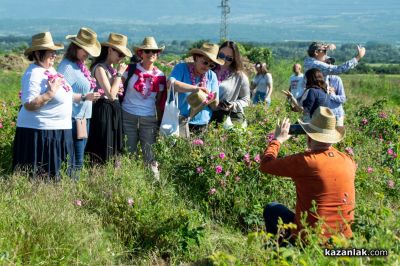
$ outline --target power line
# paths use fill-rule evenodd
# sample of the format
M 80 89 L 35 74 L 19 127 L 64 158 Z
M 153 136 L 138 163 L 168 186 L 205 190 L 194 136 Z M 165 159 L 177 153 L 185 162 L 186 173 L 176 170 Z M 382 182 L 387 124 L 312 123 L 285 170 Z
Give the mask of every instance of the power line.
M 227 19 L 228 15 L 230 12 L 230 8 L 228 2 L 230 0 L 221 0 L 221 2 L 220 6 L 217 7 L 220 8 L 221 8 L 221 14 L 220 33 L 220 41 L 227 40 L 228 32 L 228 28 Z

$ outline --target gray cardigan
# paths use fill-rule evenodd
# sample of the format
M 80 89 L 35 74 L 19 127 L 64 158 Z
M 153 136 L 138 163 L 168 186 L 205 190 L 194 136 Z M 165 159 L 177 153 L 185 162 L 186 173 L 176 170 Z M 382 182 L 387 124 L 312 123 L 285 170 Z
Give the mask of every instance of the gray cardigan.
M 249 105 L 250 99 L 250 89 L 249 82 L 248 78 L 244 72 L 240 71 L 240 72 L 233 73 L 220 84 L 219 91 L 219 100 L 220 102 L 224 100 L 228 102 L 233 104 L 232 112 L 239 113 L 244 113 L 243 109 Z

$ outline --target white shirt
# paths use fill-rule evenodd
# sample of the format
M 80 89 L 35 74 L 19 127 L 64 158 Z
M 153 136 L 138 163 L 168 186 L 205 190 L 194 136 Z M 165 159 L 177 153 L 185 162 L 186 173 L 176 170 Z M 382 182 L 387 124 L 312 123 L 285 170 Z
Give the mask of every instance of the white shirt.
M 267 90 L 267 86 L 272 87 L 273 83 L 272 76 L 270 73 L 265 74 L 267 75 L 262 75 L 260 74 L 255 76 L 253 80 L 253 83 L 256 87 L 256 91 L 268 94 L 269 90 Z
M 72 124 L 71 120 L 72 114 L 72 97 L 73 93 L 72 88 L 67 92 L 63 87 L 59 88 L 54 97 L 44 105 L 35 111 L 28 111 L 24 106 L 24 104 L 33 100 L 38 96 L 47 92 L 48 86 L 48 77 L 44 74 L 47 69 L 53 75 L 57 73 L 53 67 L 46 69 L 35 64 L 31 64 L 25 72 L 22 78 L 22 93 L 21 95 L 22 107 L 18 115 L 17 122 L 17 127 L 31 128 L 38 129 L 49 130 L 72 129 Z
M 138 80 L 138 76 L 134 73 L 128 82 L 128 88 L 124 88 L 127 90 L 122 104 L 122 109 L 127 112 L 134 115 L 141 116 L 156 116 L 156 108 L 155 104 L 157 92 L 152 92 L 147 98 L 139 92 L 133 87 L 137 80 Z M 153 70 L 147 71 L 139 64 L 137 64 L 137 69 L 141 71 L 144 74 L 150 74 L 154 75 Z M 150 80 L 146 79 L 144 90 L 144 94 L 147 95 L 148 91 L 150 88 Z M 157 69 L 155 76 L 164 76 L 163 72 Z M 160 92 L 164 90 L 164 85 L 160 83 L 159 88 Z

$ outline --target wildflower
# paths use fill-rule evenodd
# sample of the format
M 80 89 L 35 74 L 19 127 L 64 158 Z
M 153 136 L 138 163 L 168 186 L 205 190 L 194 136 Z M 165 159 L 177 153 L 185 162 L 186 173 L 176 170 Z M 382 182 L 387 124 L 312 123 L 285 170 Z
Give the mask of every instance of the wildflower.
M 275 138 L 274 133 L 269 133 L 267 136 L 268 142 L 270 142 Z
M 361 122 L 364 126 L 365 125 L 368 124 L 368 120 L 365 118 L 363 118 Z
M 201 167 L 197 167 L 196 170 L 197 173 L 200 174 L 204 172 L 204 169 Z
M 215 168 L 216 173 L 218 174 L 222 173 L 223 168 L 222 167 L 221 165 L 217 165 Z
M 254 162 L 255 161 L 258 163 L 262 162 L 261 161 L 260 156 L 258 153 L 254 158 Z
M 372 167 L 368 167 L 367 171 L 370 175 L 373 171 L 373 168 Z
M 134 200 L 132 198 L 128 198 L 127 201 L 128 205 L 131 206 L 134 204 Z
M 387 114 L 384 112 L 380 112 L 378 116 L 381 118 L 386 119 L 387 118 Z
M 248 153 L 246 153 L 243 158 L 244 161 L 248 163 L 250 162 L 250 154 Z
M 196 145 L 200 146 L 204 144 L 204 142 L 200 139 L 196 139 L 192 141 L 193 146 L 194 145 Z
M 393 151 L 390 147 L 387 151 L 388 155 L 393 155 L 394 152 Z
M 79 207 L 83 206 L 82 205 L 82 201 L 78 199 L 74 201 L 74 204 Z
M 215 194 L 217 190 L 215 188 L 211 188 L 208 193 L 210 195 L 211 195 Z
M 219 157 L 220 159 L 224 159 L 225 158 L 225 154 L 226 153 L 223 152 L 219 153 Z
M 395 152 L 392 156 L 393 158 L 397 158 L 397 154 Z
M 394 182 L 393 180 L 389 180 L 388 179 L 387 184 L 389 188 L 394 188 L 395 183 Z
M 239 182 L 240 181 L 240 177 L 238 176 L 236 176 L 235 179 L 236 182 Z
M 0 129 L 3 128 L 3 125 L 1 121 L 0 124 Z
M 352 148 L 350 147 L 346 147 L 345 149 L 346 153 L 347 153 L 352 156 L 354 156 L 354 153 Z

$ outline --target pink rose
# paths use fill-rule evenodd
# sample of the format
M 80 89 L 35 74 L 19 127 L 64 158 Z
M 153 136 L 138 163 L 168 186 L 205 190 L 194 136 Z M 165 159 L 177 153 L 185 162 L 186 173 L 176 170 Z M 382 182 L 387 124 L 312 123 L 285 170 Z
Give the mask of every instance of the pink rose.
M 256 161 L 258 163 L 262 162 L 261 161 L 260 156 L 261 155 L 257 154 L 254 159 L 254 161 Z
M 204 169 L 201 167 L 197 167 L 196 170 L 197 173 L 200 174 L 204 172 Z
M 215 194 L 217 190 L 215 188 L 211 188 L 208 193 L 210 195 L 211 195 Z
M 393 180 L 389 180 L 388 179 L 387 184 L 389 188 L 394 188 L 395 184 Z
M 82 205 L 82 201 L 78 199 L 74 201 L 74 204 L 79 207 L 83 206 Z
M 246 153 L 243 158 L 244 161 L 248 163 L 250 162 L 250 154 L 248 153 Z
M 218 174 L 222 173 L 223 169 L 221 165 L 217 165 L 215 168 L 216 173 Z
M 219 152 L 219 157 L 220 159 L 224 159 L 225 157 L 225 153 L 221 152 L 220 154 Z
M 367 171 L 370 175 L 373 171 L 373 168 L 372 167 L 368 167 Z
M 196 145 L 200 146 L 204 144 L 204 142 L 200 139 L 196 139 L 192 141 L 193 146 L 194 145 Z

